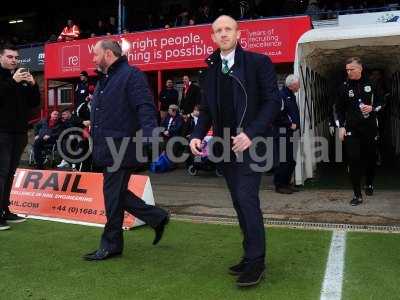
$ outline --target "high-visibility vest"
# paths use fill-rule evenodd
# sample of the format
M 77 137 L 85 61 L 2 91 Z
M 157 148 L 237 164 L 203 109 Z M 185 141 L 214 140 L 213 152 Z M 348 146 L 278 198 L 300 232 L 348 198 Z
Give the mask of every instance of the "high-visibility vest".
M 80 31 L 78 26 L 77 25 L 73 25 L 71 28 L 67 26 L 65 27 L 58 38 L 58 40 L 64 40 L 66 41 L 71 40 L 78 39 L 80 35 Z

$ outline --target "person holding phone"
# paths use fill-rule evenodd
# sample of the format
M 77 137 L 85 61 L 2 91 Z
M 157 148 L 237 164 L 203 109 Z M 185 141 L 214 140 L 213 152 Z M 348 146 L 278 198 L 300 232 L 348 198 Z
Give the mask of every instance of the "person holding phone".
M 0 48 L 0 231 L 5 230 L 10 228 L 8 223 L 15 223 L 24 221 L 26 220 L 10 212 L 9 208 L 10 202 L 10 194 L 14 175 L 24 149 L 27 143 L 27 138 L 28 122 L 31 110 L 40 104 L 40 94 L 39 89 L 32 75 L 25 68 L 18 68 L 18 63 L 19 57 L 17 48 L 11 45 L 5 45 Z

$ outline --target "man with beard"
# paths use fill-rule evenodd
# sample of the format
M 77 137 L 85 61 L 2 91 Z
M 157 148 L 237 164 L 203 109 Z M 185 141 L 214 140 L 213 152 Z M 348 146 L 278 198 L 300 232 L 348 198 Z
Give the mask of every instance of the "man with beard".
M 102 74 L 93 96 L 91 111 L 91 134 L 93 141 L 93 148 L 92 155 L 94 164 L 103 169 L 103 190 L 107 220 L 101 240 L 99 249 L 84 256 L 84 259 L 95 261 L 104 260 L 122 254 L 123 248 L 123 236 L 122 227 L 125 210 L 145 222 L 155 230 L 154 245 L 158 243 L 162 237 L 165 227 L 170 218 L 166 210 L 147 204 L 128 189 L 129 178 L 139 163 L 136 153 L 136 143 L 133 139 L 139 131 L 143 131 L 143 137 L 151 138 L 157 123 L 155 106 L 144 73 L 138 69 L 128 65 L 127 57 L 122 54 L 122 50 L 118 42 L 106 39 L 97 42 L 94 48 L 94 54 L 93 61 Z M 118 157 L 114 156 L 118 150 Z

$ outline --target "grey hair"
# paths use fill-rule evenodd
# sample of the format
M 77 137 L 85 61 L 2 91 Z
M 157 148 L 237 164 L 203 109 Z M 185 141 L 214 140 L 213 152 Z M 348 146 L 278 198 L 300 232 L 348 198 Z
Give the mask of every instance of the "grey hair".
M 122 49 L 119 43 L 116 41 L 109 39 L 105 39 L 100 41 L 99 40 L 100 46 L 103 50 L 111 50 L 116 57 L 121 57 L 122 55 Z
M 299 79 L 296 75 L 292 74 L 291 74 L 287 76 L 285 82 L 285 86 L 288 87 L 294 83 L 294 82 L 298 82 L 299 80 Z

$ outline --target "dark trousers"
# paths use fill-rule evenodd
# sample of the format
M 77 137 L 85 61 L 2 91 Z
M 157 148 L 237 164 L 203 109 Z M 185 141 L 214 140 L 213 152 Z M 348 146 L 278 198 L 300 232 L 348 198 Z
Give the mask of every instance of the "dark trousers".
M 10 194 L 14 177 L 14 175 L 20 161 L 21 156 L 25 147 L 27 143 L 27 134 L 23 134 L 1 133 L 0 131 L 0 217 L 6 211 L 7 211 L 10 204 Z
M 45 157 L 43 155 L 43 151 L 45 148 L 46 147 L 53 146 L 56 142 L 57 141 L 53 138 L 50 138 L 46 140 L 43 139 L 43 138 L 39 138 L 35 140 L 33 146 L 33 150 L 34 158 L 35 162 L 39 168 L 42 168 L 43 166 L 44 161 Z
M 260 206 L 259 191 L 261 179 L 261 173 L 246 171 L 243 165 L 233 162 L 229 163 L 223 163 L 219 166 L 222 171 L 232 198 L 233 205 L 238 217 L 240 227 L 243 234 L 243 244 L 244 254 L 243 258 L 251 262 L 264 261 L 265 255 L 265 232 L 262 212 Z
M 376 157 L 377 143 L 375 139 L 375 135 L 361 134 L 357 134 L 353 131 L 351 136 L 346 136 L 344 141 L 346 152 L 346 156 L 348 164 L 349 170 L 350 179 L 353 187 L 354 195 L 361 198 L 361 182 L 362 174 L 365 173 L 366 177 L 366 185 L 372 185 L 375 177 Z
M 104 169 L 103 176 L 104 181 L 103 186 L 103 191 L 105 203 L 106 216 L 107 220 L 101 240 L 101 248 L 106 249 L 111 252 L 122 252 L 123 248 L 123 236 L 122 227 L 124 215 L 124 210 L 145 222 L 147 224 L 154 228 L 167 216 L 167 212 L 160 208 L 147 204 L 128 189 L 129 180 L 132 173 L 132 169 L 120 169 L 115 172 L 108 172 Z
M 293 133 L 291 130 L 287 130 L 286 133 L 282 133 L 280 136 L 274 137 L 274 166 L 275 164 L 274 173 L 274 183 L 275 187 L 280 187 L 285 186 L 290 184 L 290 181 L 296 165 L 296 162 L 294 158 L 294 147 L 292 139 L 293 137 Z

